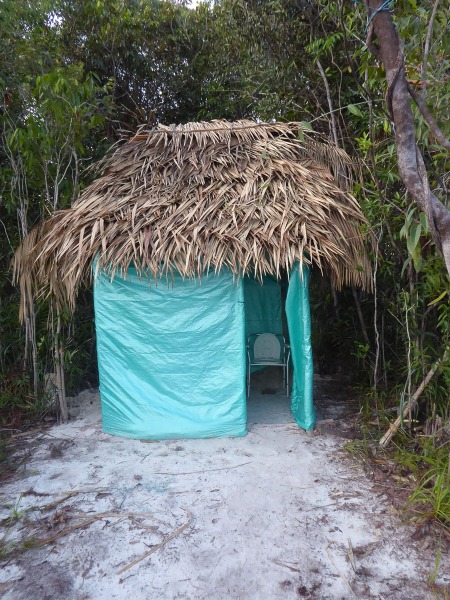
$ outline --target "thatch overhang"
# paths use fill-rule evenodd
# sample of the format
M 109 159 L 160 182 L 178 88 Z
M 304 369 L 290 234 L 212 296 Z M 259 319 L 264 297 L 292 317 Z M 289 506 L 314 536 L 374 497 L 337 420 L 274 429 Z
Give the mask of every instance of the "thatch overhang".
M 297 123 L 277 123 L 261 124 L 245 120 L 236 122 L 218 121 L 193 123 L 168 127 L 161 125 L 149 131 L 142 128 L 135 136 L 122 143 L 97 166 L 98 178 L 84 190 L 70 209 L 58 211 L 31 231 L 17 251 L 14 260 L 14 276 L 22 288 L 22 317 L 32 298 L 50 294 L 60 306 L 67 305 L 73 310 L 79 285 L 89 281 L 94 260 L 113 275 L 118 271 L 125 273 L 131 264 L 140 272 L 157 278 L 174 270 L 188 277 L 201 276 L 206 270 L 227 267 L 237 274 L 272 275 L 279 277 L 283 271 L 289 272 L 295 263 L 314 264 L 329 275 L 336 289 L 348 284 L 371 289 L 371 269 L 367 254 L 368 225 L 355 198 L 350 194 L 352 167 L 348 154 Z

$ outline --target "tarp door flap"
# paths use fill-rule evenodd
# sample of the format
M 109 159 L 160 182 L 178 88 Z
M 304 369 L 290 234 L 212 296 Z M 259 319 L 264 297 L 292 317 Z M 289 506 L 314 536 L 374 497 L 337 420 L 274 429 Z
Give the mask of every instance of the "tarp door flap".
M 291 345 L 291 354 L 293 365 L 293 384 L 291 398 L 291 410 L 297 424 L 305 430 L 312 430 L 315 424 L 315 412 L 313 402 L 313 365 L 311 339 L 311 324 L 309 300 L 309 269 L 304 266 L 301 273 L 298 264 L 291 273 L 285 308 Z

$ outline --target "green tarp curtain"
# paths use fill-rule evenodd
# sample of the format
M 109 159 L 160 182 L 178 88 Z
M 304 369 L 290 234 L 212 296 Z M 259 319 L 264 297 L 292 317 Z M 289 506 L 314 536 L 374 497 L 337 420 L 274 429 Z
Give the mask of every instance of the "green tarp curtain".
M 270 277 L 263 284 L 234 277 L 229 271 L 203 276 L 201 280 L 184 279 L 176 274 L 169 282 L 140 279 L 131 267 L 126 278 L 116 275 L 113 281 L 102 271 L 95 276 L 94 297 L 103 427 L 105 432 L 130 438 L 155 439 L 197 438 L 246 435 L 245 346 L 247 332 L 254 333 L 260 327 L 274 333 L 281 333 L 281 297 L 279 284 Z M 312 396 L 312 363 L 308 290 L 308 272 L 304 268 L 302 276 L 296 268 L 291 275 L 286 304 L 286 314 L 290 338 L 294 377 L 291 408 L 296 422 L 305 429 L 312 429 L 315 420 Z
M 291 273 L 285 307 L 291 347 L 291 355 L 293 366 L 293 381 L 291 397 L 291 411 L 298 425 L 307 430 L 313 429 L 315 424 L 315 413 L 313 401 L 313 364 L 311 340 L 311 324 L 309 300 L 309 270 L 305 265 L 300 273 L 298 265 Z

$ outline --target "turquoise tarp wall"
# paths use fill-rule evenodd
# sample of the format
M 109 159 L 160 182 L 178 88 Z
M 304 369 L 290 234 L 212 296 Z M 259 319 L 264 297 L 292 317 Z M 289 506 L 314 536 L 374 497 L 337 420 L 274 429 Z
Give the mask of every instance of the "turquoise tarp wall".
M 300 273 L 298 266 L 291 273 L 285 308 L 289 332 L 291 348 L 291 356 L 293 364 L 293 385 L 291 397 L 291 410 L 298 425 L 307 430 L 313 429 L 315 422 L 315 413 L 313 401 L 313 365 L 311 339 L 311 324 L 309 300 L 309 270 L 305 265 Z
M 146 280 L 139 280 L 134 269 L 129 269 L 126 280 L 117 275 L 111 283 L 106 274 L 100 272 L 95 279 L 94 296 L 103 426 L 105 432 L 126 437 L 145 439 L 216 437 L 245 435 L 246 431 L 244 294 L 242 280 L 234 281 L 231 273 L 224 271 L 217 275 L 204 276 L 201 281 L 184 280 L 177 274 L 169 286 L 164 279 L 156 285 Z

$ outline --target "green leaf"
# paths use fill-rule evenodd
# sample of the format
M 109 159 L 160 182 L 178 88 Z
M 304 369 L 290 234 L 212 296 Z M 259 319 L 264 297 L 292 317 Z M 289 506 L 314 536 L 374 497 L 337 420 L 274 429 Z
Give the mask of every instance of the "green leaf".
M 423 260 L 421 256 L 419 255 L 414 258 L 414 266 L 416 273 L 419 273 L 421 271 L 423 264 Z
M 427 305 L 427 306 L 431 306 L 438 303 L 441 300 L 448 294 L 447 290 L 446 290 L 443 292 L 436 298 Z
M 414 257 L 415 251 L 415 247 L 413 238 L 410 234 L 409 237 L 407 239 L 407 246 L 408 252 L 411 257 Z
M 312 132 L 313 128 L 313 127 L 309 122 L 305 121 L 300 121 L 300 123 L 304 129 L 311 130 Z
M 425 214 L 425 213 L 421 212 L 419 216 L 419 219 L 423 229 L 426 234 L 429 231 L 427 218 Z
M 421 224 L 413 224 L 410 229 L 410 237 L 412 238 L 413 242 L 413 247 L 416 248 L 419 242 L 422 232 L 422 228 Z
M 349 104 L 347 107 L 350 113 L 351 113 L 356 116 L 363 117 L 363 113 L 361 111 L 357 106 L 353 104 Z
M 403 238 L 407 237 L 409 224 L 408 224 L 407 220 L 402 227 L 399 234 L 400 238 Z
M 401 274 L 402 278 L 404 274 L 404 273 L 407 268 L 411 263 L 411 257 L 408 257 L 406 261 L 404 263 L 402 267 Z

